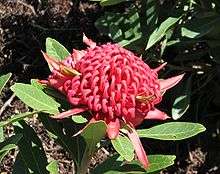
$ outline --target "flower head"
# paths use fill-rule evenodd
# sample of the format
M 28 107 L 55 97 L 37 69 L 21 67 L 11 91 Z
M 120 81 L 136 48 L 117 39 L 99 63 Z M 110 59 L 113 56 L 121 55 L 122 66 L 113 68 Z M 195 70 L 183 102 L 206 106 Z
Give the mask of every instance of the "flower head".
M 147 167 L 148 161 L 145 153 L 134 127 L 140 124 L 145 119 L 157 119 L 164 120 L 170 118 L 164 113 L 156 109 L 155 105 L 161 101 L 163 92 L 175 85 L 182 79 L 183 75 L 178 76 L 165 80 L 158 80 L 158 71 L 166 65 L 164 64 L 155 69 L 151 69 L 143 60 L 132 53 L 116 44 L 109 43 L 98 46 L 92 41 L 84 36 L 84 42 L 90 47 L 85 50 L 79 51 L 74 49 L 72 54 L 60 63 L 45 54 L 44 56 L 53 69 L 51 74 L 46 82 L 48 85 L 57 89 L 66 95 L 67 99 L 72 105 L 74 108 L 58 115 L 57 118 L 62 118 L 76 114 L 87 110 L 91 111 L 92 115 L 91 121 L 100 120 L 104 120 L 107 126 L 107 134 L 110 139 L 114 139 L 118 136 L 120 129 L 123 125 L 128 125 L 129 128 L 127 134 L 133 144 L 138 157 L 144 166 Z

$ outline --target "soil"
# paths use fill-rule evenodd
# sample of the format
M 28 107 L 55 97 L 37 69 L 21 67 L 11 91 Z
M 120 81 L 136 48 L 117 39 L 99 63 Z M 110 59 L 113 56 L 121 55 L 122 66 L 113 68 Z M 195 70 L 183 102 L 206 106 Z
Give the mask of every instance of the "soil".
M 86 35 L 98 43 L 104 43 L 110 39 L 100 35 L 94 25 L 95 20 L 104 13 L 104 9 L 95 3 L 91 3 L 86 0 L 20 0 L 0 0 L 0 74 L 12 72 L 13 76 L 0 97 L 0 105 L 3 106 L 7 100 L 13 97 L 9 87 L 16 82 L 29 83 L 31 79 L 42 79 L 47 77 L 48 73 L 48 69 L 46 64 L 43 60 L 40 50 L 45 50 L 45 41 L 46 37 L 51 37 L 59 41 L 70 50 L 73 48 L 79 49 L 85 47 L 82 44 L 82 33 L 86 33 Z M 218 136 L 212 137 L 212 133 L 219 127 L 216 125 L 216 118 L 211 118 L 206 121 L 213 131 L 207 134 L 195 138 L 188 141 L 182 141 L 177 143 L 169 142 L 171 143 L 153 141 L 149 142 L 143 142 L 147 151 L 154 153 L 169 154 L 177 154 L 177 159 L 175 165 L 161 172 L 165 174 L 185 174 L 183 173 L 192 174 L 200 173 L 203 174 L 215 174 L 220 173 L 220 154 L 219 149 L 220 145 Z M 59 163 L 59 174 L 65 174 L 72 173 L 73 167 L 73 162 L 67 153 L 49 137 L 42 124 L 34 117 L 27 121 L 34 129 L 43 143 L 44 150 L 46 151 L 49 159 L 56 159 Z M 5 107 L 0 119 L 3 120 L 16 113 L 20 113 L 29 110 L 26 106 L 14 96 L 12 103 Z M 0 173 L 11 173 L 16 154 L 16 151 L 13 151 L 5 157 L 0 165 Z M 106 159 L 113 151 L 102 147 L 91 160 L 90 168 L 92 168 Z M 13 127 L 9 126 L 4 131 L 7 138 L 13 134 Z

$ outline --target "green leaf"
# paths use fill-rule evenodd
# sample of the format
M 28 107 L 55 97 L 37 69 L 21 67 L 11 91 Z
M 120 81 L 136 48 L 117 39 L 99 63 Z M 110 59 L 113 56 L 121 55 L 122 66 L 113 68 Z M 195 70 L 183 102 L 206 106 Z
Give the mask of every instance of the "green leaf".
M 150 165 L 147 171 L 143 168 L 142 168 L 140 163 L 138 161 L 134 161 L 127 163 L 123 163 L 123 162 L 120 158 L 119 160 L 117 155 L 114 155 L 96 167 L 92 172 L 92 174 L 136 174 L 148 174 L 158 172 L 161 170 L 174 164 L 174 161 L 176 157 L 173 155 L 148 155 L 148 157 Z
M 174 161 L 176 157 L 173 155 L 148 155 L 149 163 L 150 164 L 148 168 L 146 169 L 144 169 L 141 165 L 139 161 L 134 161 L 127 163 L 126 163 L 118 168 L 113 171 L 112 174 L 116 172 L 118 174 L 150 174 L 150 173 L 154 174 L 159 172 L 160 170 L 165 169 L 165 168 L 174 164 Z M 111 174 L 108 172 L 104 174 Z
M 28 167 L 25 165 L 25 161 L 22 160 L 22 157 L 20 152 L 19 152 L 16 157 L 15 163 L 14 163 L 13 167 L 12 174 L 33 174 L 33 172 L 29 171 Z
M 12 74 L 13 73 L 8 73 L 8 74 L 0 76 L 0 92 L 1 94 L 2 90 L 10 78 Z
M 133 161 L 128 163 L 124 163 L 123 158 L 117 154 L 111 157 L 110 157 L 105 161 L 97 166 L 92 172 L 92 174 L 146 174 L 146 170 L 145 169 L 141 167 L 140 163 L 136 161 Z
M 10 150 L 15 149 L 17 147 L 17 143 L 21 140 L 22 136 L 22 134 L 18 134 L 14 135 L 4 141 L 5 142 L 0 143 L 0 163 L 4 157 L 4 156 L 8 154 Z
M 159 6 L 159 2 L 154 0 L 144 0 L 140 2 L 141 7 L 140 10 L 139 15 L 141 26 L 141 30 L 143 34 L 143 36 L 149 38 L 150 34 L 154 31 L 157 26 L 158 18 Z
M 148 157 L 150 164 L 149 168 L 147 170 L 147 174 L 149 173 L 153 173 L 154 172 L 159 171 L 168 167 L 169 166 L 173 165 L 174 163 L 175 158 L 176 160 L 176 156 L 172 155 L 148 155 Z
M 95 24 L 99 31 L 104 34 L 109 36 L 115 42 L 116 42 L 122 46 L 134 50 L 140 51 L 140 47 L 143 48 L 142 35 L 140 26 L 140 22 L 139 15 L 137 11 L 138 10 L 134 8 L 125 13 L 126 14 L 114 13 L 106 12 L 105 15 L 98 19 Z
M 147 129 L 138 130 L 138 135 L 141 137 L 145 138 L 149 138 L 163 140 L 180 140 L 184 139 L 189 138 L 198 134 L 206 130 L 206 128 L 202 125 L 197 123 L 179 122 L 169 122 L 171 123 L 166 123 Z
M 105 136 L 106 130 L 106 126 L 104 122 L 103 121 L 89 124 L 84 128 L 82 134 L 77 136 L 73 136 L 78 130 L 71 132 L 74 134 L 67 134 L 68 130 L 67 129 L 67 125 L 63 124 L 61 124 L 54 119 L 49 118 L 47 115 L 42 113 L 38 116 L 45 127 L 45 128 L 53 134 L 53 137 L 56 141 L 58 143 L 67 151 L 68 151 L 74 161 L 75 161 L 76 167 L 81 173 L 85 172 L 86 169 L 87 171 L 87 166 L 90 159 L 96 148 L 97 143 Z M 78 126 L 76 125 L 71 124 L 71 122 L 67 122 L 71 125 L 68 125 L 70 130 L 73 130 Z M 62 133 L 66 131 L 66 134 Z M 80 127 L 81 131 L 82 127 Z
M 197 14 L 194 18 L 185 24 L 181 29 L 181 34 L 184 38 L 185 37 L 193 39 L 197 39 L 205 36 L 209 38 L 214 39 L 219 38 L 220 35 L 219 32 L 220 27 L 219 22 L 220 22 L 219 15 L 218 15 L 214 13 L 210 15 L 208 11 L 207 14 L 205 12 L 203 16 L 200 15 L 202 14 Z
M 9 124 L 11 124 L 18 121 L 22 120 L 27 117 L 33 116 L 35 114 L 39 112 L 27 112 L 25 113 L 18 114 L 16 115 L 12 115 L 10 119 L 8 119 L 5 121 L 1 121 L 0 123 L 0 127 L 3 127 Z
M 103 6 L 107 6 L 116 5 L 123 2 L 130 1 L 128 0 L 101 0 L 100 5 Z
M 191 77 L 189 78 L 188 79 L 186 83 L 182 83 L 181 87 L 179 87 L 181 92 L 180 96 L 175 99 L 172 109 L 172 117 L 175 121 L 176 120 L 183 116 L 186 111 L 188 110 L 190 103 L 191 87 Z
M 105 136 L 106 132 L 106 125 L 104 121 L 98 121 L 96 122 L 88 124 L 85 128 L 84 128 L 82 133 L 81 134 L 82 138 L 83 137 L 87 144 L 90 149 L 91 153 L 92 152 L 96 149 L 92 149 L 95 148 L 97 143 L 99 143 L 104 136 Z
M 111 141 L 114 148 L 125 160 L 130 161 L 134 159 L 134 149 L 132 144 L 128 137 L 120 135 L 116 138 L 117 139 L 111 140 Z
M 39 83 L 37 79 L 31 79 L 31 85 L 35 87 L 36 88 L 37 88 L 42 90 L 46 87 L 44 86 L 40 83 Z
M 18 142 L 19 151 L 26 167 L 28 170 L 38 174 L 49 174 L 49 173 L 46 169 L 46 167 L 48 164 L 46 155 L 43 148 L 42 143 L 33 129 L 23 121 L 19 121 L 20 125 L 18 126 L 14 126 L 16 134 L 19 133 L 23 134 L 23 135 L 22 139 Z
M 79 169 L 79 173 L 86 173 L 89 162 L 92 156 L 96 149 L 96 145 L 100 142 L 103 137 L 105 136 L 107 127 L 104 121 L 96 121 L 98 122 L 91 123 L 86 126 L 81 134 L 82 138 L 83 137 L 86 144 L 86 148 L 85 148 L 84 152 Z
M 154 32 L 150 35 L 147 45 L 146 50 L 150 48 L 159 41 L 165 36 L 167 31 L 175 24 L 179 21 L 181 17 L 170 17 L 168 18 L 163 22 L 161 24 L 158 28 L 154 30 Z
M 55 142 L 59 144 L 70 154 L 71 158 L 75 161 L 77 167 L 82 158 L 83 149 L 85 145 L 83 143 L 83 138 L 79 136 L 75 137 L 68 135 L 64 134 L 64 131 L 66 127 L 63 127 L 62 124 L 55 119 L 50 118 L 48 115 L 49 114 L 41 113 L 38 116 L 38 117 L 53 139 L 55 139 Z M 77 126 L 74 125 L 74 128 L 71 127 L 71 129 L 73 129 Z
M 123 160 L 119 159 L 119 155 L 117 154 L 115 155 L 114 155 L 110 157 L 108 157 L 105 161 L 94 168 L 91 173 L 94 174 L 104 174 L 109 171 L 111 171 L 118 168 L 123 164 Z
M 67 110 L 69 110 L 71 107 L 70 103 L 67 101 L 65 95 L 61 93 L 61 92 L 55 89 L 48 86 L 45 86 L 38 82 L 39 81 L 35 79 L 31 79 L 31 85 L 41 90 L 46 94 L 53 98 L 60 104 L 62 109 Z
M 3 127 L 0 127 L 0 143 L 4 141 L 4 132 Z
M 81 115 L 74 115 L 73 117 L 72 115 L 72 119 L 75 123 L 82 124 L 88 122 L 88 120 L 84 117 Z
M 41 90 L 31 85 L 27 84 L 15 83 L 11 88 L 11 89 L 19 99 L 20 99 L 26 104 L 32 108 L 37 110 L 40 111 L 53 114 L 59 113 L 58 107 L 59 109 L 60 105 L 60 104 L 55 101 L 54 99 L 47 95 Z
M 172 117 L 175 121 L 176 120 L 182 117 L 187 110 L 188 110 L 189 106 L 190 98 L 189 100 L 189 95 L 184 95 L 177 97 L 174 102 L 172 109 Z
M 31 85 L 41 90 L 48 95 L 53 98 L 60 104 L 62 109 L 67 110 L 69 110 L 71 108 L 71 104 L 67 101 L 65 95 L 63 94 L 59 91 L 55 89 L 48 86 L 42 85 L 44 84 L 39 83 L 39 81 L 35 79 L 31 79 Z
M 54 58 L 59 61 L 60 61 L 64 59 L 70 55 L 70 54 L 66 48 L 64 46 L 54 39 L 51 38 L 47 38 L 46 41 L 46 53 L 50 56 Z
M 184 37 L 193 38 L 197 38 L 202 37 L 200 36 L 205 34 L 201 34 L 201 32 L 191 30 L 185 27 L 182 27 L 181 30 L 181 35 Z
M 58 167 L 58 162 L 55 160 L 54 160 L 50 162 L 46 168 L 49 172 L 51 174 L 59 174 Z

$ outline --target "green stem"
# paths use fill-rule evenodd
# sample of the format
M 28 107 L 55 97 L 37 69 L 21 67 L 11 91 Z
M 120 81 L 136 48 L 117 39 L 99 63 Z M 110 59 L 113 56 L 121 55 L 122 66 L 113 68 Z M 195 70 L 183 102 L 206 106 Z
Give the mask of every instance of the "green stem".
M 90 160 L 89 161 L 89 156 L 87 159 L 83 159 L 82 162 L 77 171 L 76 174 L 87 174 L 88 168 L 88 164 Z

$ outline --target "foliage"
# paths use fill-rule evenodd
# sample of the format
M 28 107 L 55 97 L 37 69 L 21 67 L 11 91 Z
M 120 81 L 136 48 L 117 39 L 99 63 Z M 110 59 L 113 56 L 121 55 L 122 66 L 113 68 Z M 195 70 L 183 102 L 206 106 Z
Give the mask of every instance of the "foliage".
M 188 73 L 185 80 L 177 88 L 180 92 L 174 97 L 172 111 L 172 115 L 173 119 L 179 119 L 187 115 L 191 109 L 191 101 L 194 96 L 198 98 L 197 102 L 202 103 L 205 99 L 202 98 L 206 93 L 197 94 L 198 90 L 205 87 L 209 84 L 214 84 L 213 80 L 216 75 L 216 69 L 206 66 L 206 61 L 203 65 L 198 65 L 205 57 L 215 65 L 220 62 L 219 53 L 220 41 L 219 43 L 220 35 L 218 31 L 219 23 L 220 4 L 214 0 L 204 7 L 202 1 L 177 1 L 180 3 L 169 3 L 165 1 L 161 3 L 151 0 L 142 0 L 137 6 L 133 1 L 129 2 L 130 6 L 127 11 L 115 13 L 111 12 L 106 12 L 101 18 L 96 21 L 96 26 L 100 32 L 108 36 L 115 42 L 135 51 L 143 56 L 143 58 L 147 57 L 150 62 L 158 63 L 167 61 L 169 70 L 167 74 L 175 73 L 177 70 L 184 71 Z M 65 122 L 53 118 L 53 116 L 65 110 L 70 109 L 70 107 L 60 93 L 52 89 L 49 89 L 43 86 L 36 81 L 32 80 L 31 84 L 16 83 L 10 88 L 18 98 L 31 108 L 31 112 L 13 115 L 8 119 L 0 122 L 0 135 L 4 127 L 10 124 L 14 126 L 16 134 L 0 143 L 0 161 L 10 150 L 15 149 L 18 151 L 13 169 L 13 173 L 32 173 L 55 174 L 59 173 L 58 162 L 53 159 L 49 161 L 46 156 L 42 143 L 33 129 L 25 121 L 28 117 L 35 116 L 42 122 L 45 128 L 50 134 L 52 139 L 68 152 L 75 163 L 75 171 L 79 174 L 83 174 L 87 172 L 90 159 L 97 150 L 102 147 L 101 140 L 108 141 L 104 139 L 106 131 L 106 124 L 102 121 L 88 124 L 87 115 L 85 114 L 75 116 L 70 119 L 65 119 L 69 124 L 65 126 Z M 149 155 L 150 167 L 146 170 L 134 157 L 134 149 L 131 142 L 124 134 L 120 134 L 117 138 L 111 141 L 111 143 L 117 153 L 111 156 L 105 161 L 91 171 L 92 174 L 109 174 L 136 173 L 141 174 L 158 172 L 161 170 L 174 164 L 175 155 Z M 179 122 L 170 122 L 143 129 L 137 131 L 140 137 L 145 138 L 170 141 L 182 140 L 196 135 L 206 130 L 205 127 L 199 123 Z M 52 56 L 55 60 L 62 60 L 70 55 L 66 48 L 54 39 L 48 38 L 46 41 L 46 48 L 47 54 Z M 103 6 L 116 5 L 119 3 L 125 3 L 125 0 L 118 1 L 112 0 L 101 0 L 100 4 Z M 184 53 L 184 50 L 190 49 L 196 47 L 198 43 L 208 48 L 194 52 Z M 0 88 L 1 91 L 11 74 L 0 77 Z M 171 48 L 177 53 L 170 62 L 166 56 Z M 215 84 L 212 90 L 214 94 L 215 89 L 219 89 L 219 84 Z M 187 67 L 181 66 L 184 61 L 188 61 Z M 200 76 L 201 72 L 205 72 L 204 76 Z M 85 129 L 80 129 L 86 125 Z
M 130 6 L 124 11 L 115 13 L 109 12 L 106 8 L 105 15 L 96 20 L 96 26 L 101 33 L 110 37 L 113 41 L 118 43 L 125 47 L 133 50 L 142 55 L 145 60 L 153 64 L 167 62 L 166 75 L 176 73 L 177 71 L 186 73 L 184 81 L 176 87 L 170 98 L 172 102 L 172 118 L 176 120 L 182 117 L 189 117 L 193 120 L 198 121 L 198 110 L 200 115 L 218 115 L 218 112 L 212 111 L 211 107 L 218 108 L 220 104 L 220 97 L 219 93 L 220 89 L 219 78 L 219 42 L 220 44 L 219 21 L 220 9 L 219 2 L 214 0 L 209 1 L 201 0 L 185 1 L 181 0 L 175 1 L 164 1 L 140 0 L 138 4 L 130 3 Z M 211 102 L 215 105 L 210 106 Z

